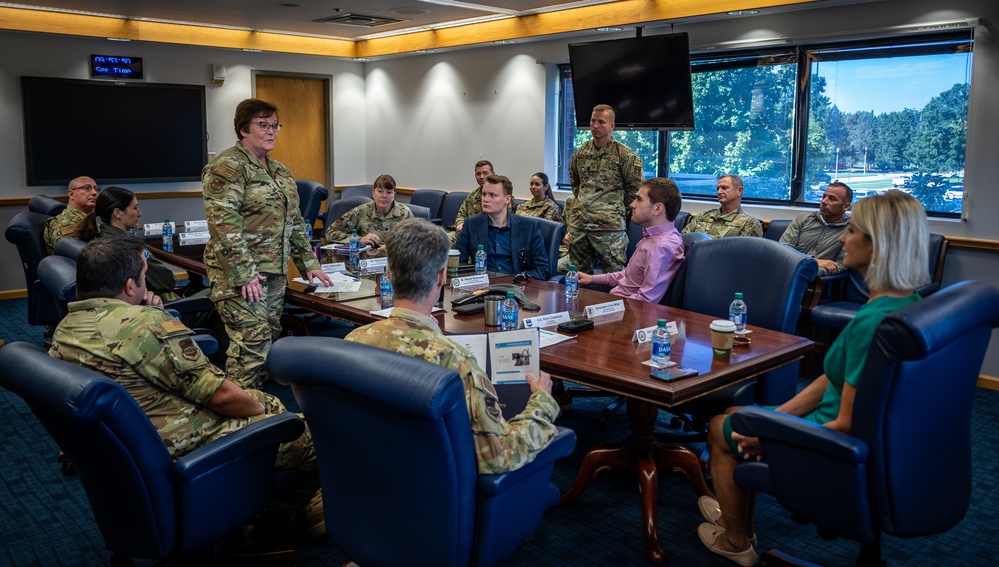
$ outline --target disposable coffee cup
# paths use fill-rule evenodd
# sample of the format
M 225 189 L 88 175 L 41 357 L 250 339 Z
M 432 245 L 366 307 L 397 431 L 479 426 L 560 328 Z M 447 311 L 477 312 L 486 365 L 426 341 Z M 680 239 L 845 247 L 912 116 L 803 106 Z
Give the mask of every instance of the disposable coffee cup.
M 501 304 L 506 299 L 505 296 L 497 295 L 487 295 L 484 299 L 484 313 L 485 325 L 490 326 L 499 326 L 502 318 L 501 311 Z
M 460 251 L 456 249 L 450 249 L 448 253 L 447 262 L 447 272 L 448 276 L 453 277 L 457 276 L 459 264 L 460 256 Z
M 710 325 L 713 354 L 714 358 L 723 359 L 730 359 L 736 328 L 735 324 L 728 320 L 714 320 Z

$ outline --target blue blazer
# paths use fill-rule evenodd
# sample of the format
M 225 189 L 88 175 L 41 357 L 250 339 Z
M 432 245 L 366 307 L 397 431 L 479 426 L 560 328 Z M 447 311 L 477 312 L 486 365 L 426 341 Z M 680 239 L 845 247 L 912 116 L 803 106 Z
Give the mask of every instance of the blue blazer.
M 537 222 L 531 217 L 519 216 L 509 212 L 508 223 L 511 229 L 511 258 L 515 274 L 523 272 L 532 279 L 547 280 L 549 276 L 549 262 L 544 241 Z M 460 252 L 460 261 L 465 264 L 479 244 L 487 244 L 489 220 L 487 213 L 480 213 L 465 219 L 463 227 L 457 238 L 455 246 Z M 522 249 L 525 254 L 518 254 Z

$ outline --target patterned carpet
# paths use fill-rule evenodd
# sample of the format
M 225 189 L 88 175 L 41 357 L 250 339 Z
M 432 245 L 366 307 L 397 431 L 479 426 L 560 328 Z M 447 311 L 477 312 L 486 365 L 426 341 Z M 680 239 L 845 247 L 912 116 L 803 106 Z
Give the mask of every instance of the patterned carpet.
M 54 459 L 58 449 L 18 397 L 0 389 L 0 550 L 0 566 L 109 565 L 109 559 L 78 478 L 63 476 Z M 623 474 L 603 473 L 575 503 L 548 511 L 538 532 L 502 566 L 647 566 L 635 480 Z M 996 565 L 992 542 L 999 542 L 997 531 L 999 456 L 999 392 L 978 389 L 973 416 L 974 485 L 971 507 L 963 523 L 945 534 L 917 539 L 884 538 L 884 552 L 890 566 Z M 672 566 L 729 566 L 733 564 L 706 551 L 697 538 L 696 527 L 702 521 L 696 507 L 696 496 L 681 476 L 669 473 L 660 475 L 659 536 Z M 813 527 L 797 524 L 770 496 L 760 496 L 755 525 L 762 549 L 776 546 L 801 558 L 831 566 L 853 565 L 857 544 L 841 539 L 830 541 L 820 538 Z M 627 433 L 627 420 L 623 411 L 612 417 L 606 430 L 595 425 L 607 398 L 580 399 L 558 424 L 577 431 L 577 451 L 556 465 L 553 480 L 563 490 L 571 484 L 586 448 L 623 439 Z M 26 325 L 26 300 L 0 300 L 0 339 L 42 343 L 42 331 Z M 301 565 L 340 567 L 347 559 L 330 541 L 317 545 L 299 545 Z M 349 328 L 320 318 L 309 324 L 315 334 L 342 336 Z M 289 391 L 275 385 L 271 390 L 294 405 Z M 946 439 L 925 440 L 929 459 L 934 443 L 947 443 Z

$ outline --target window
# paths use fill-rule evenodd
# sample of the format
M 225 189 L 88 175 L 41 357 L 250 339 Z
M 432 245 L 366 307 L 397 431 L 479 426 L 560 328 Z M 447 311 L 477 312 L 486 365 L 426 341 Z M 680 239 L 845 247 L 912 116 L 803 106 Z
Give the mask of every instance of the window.
M 744 178 L 746 202 L 802 205 L 817 204 L 826 185 L 835 179 L 848 184 L 858 198 L 895 187 L 915 195 L 932 215 L 957 216 L 961 212 L 967 115 L 972 60 L 970 32 L 958 34 L 798 47 L 772 51 L 745 52 L 692 57 L 696 130 L 688 132 L 616 131 L 614 137 L 636 150 L 643 160 L 646 177 L 661 175 L 673 178 L 685 196 L 714 197 L 714 180 L 723 173 L 737 173 Z M 574 129 L 570 66 L 561 67 L 559 186 L 568 190 L 567 166 L 573 150 L 591 137 L 588 132 Z

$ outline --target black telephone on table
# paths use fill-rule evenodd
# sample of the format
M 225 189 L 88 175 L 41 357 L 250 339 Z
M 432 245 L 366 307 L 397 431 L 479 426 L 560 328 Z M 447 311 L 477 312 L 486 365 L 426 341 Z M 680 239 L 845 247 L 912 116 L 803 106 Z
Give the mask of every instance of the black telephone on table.
M 485 288 L 479 289 L 467 294 L 452 300 L 452 307 L 456 308 L 464 306 L 469 306 L 477 304 L 484 304 L 484 296 L 493 294 L 506 296 L 507 291 L 513 291 L 516 299 L 523 309 L 530 311 L 537 311 L 541 309 L 540 305 L 534 303 L 530 301 L 522 289 L 512 284 L 494 284 Z M 469 314 L 474 311 L 462 314 Z

